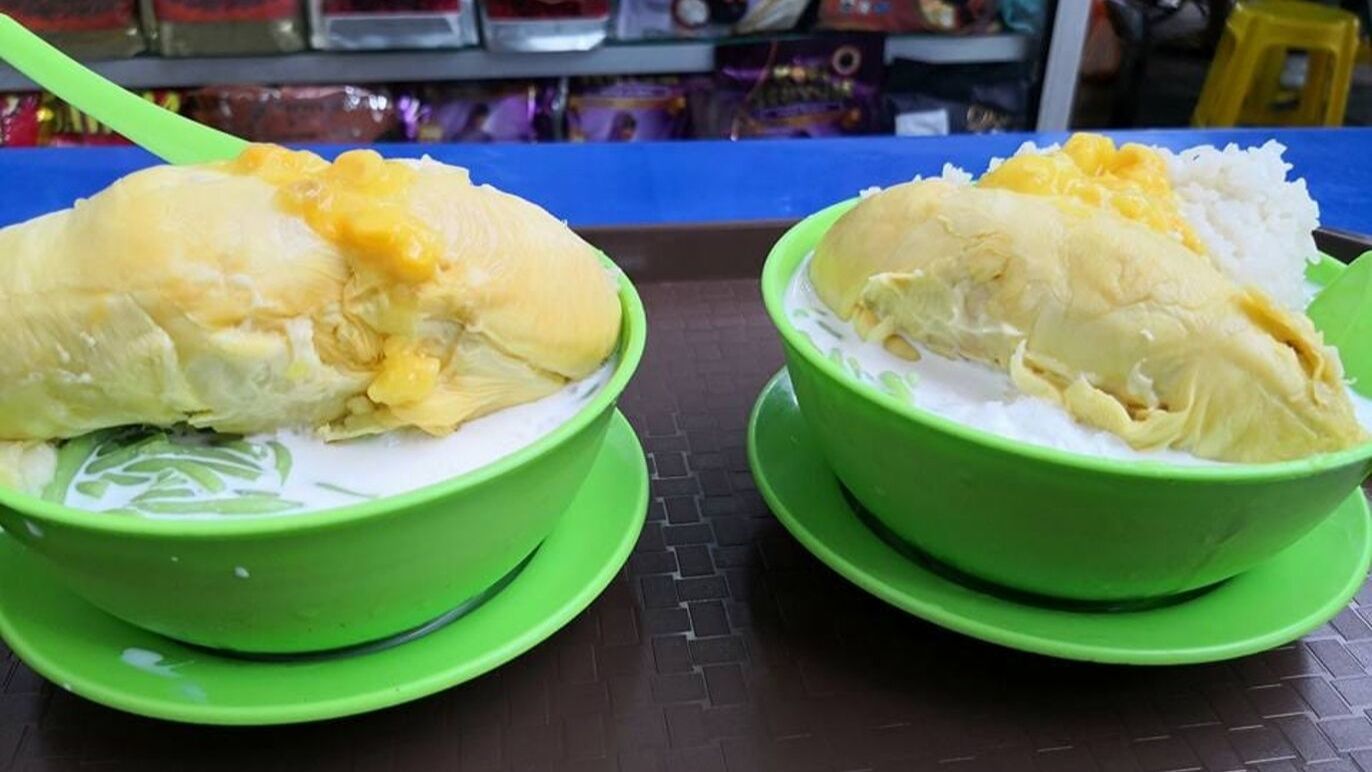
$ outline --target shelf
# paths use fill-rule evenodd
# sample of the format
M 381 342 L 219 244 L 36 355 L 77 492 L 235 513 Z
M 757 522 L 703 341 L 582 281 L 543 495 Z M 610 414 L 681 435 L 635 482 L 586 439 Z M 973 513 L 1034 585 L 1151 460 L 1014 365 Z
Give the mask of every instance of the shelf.
M 712 71 L 715 41 L 675 41 L 608 45 L 587 52 L 508 54 L 475 49 L 448 51 L 354 52 L 341 53 L 321 52 L 276 56 L 173 59 L 150 57 L 90 63 L 91 67 L 114 81 L 131 88 L 176 87 L 232 83 L 304 83 L 317 84 L 486 79 L 627 74 L 702 73 Z M 996 35 L 969 37 L 914 35 L 888 38 L 886 58 L 902 57 L 937 63 L 972 63 L 1021 61 L 1032 55 L 1032 39 L 1021 35 Z M 32 89 L 32 83 L 14 70 L 0 64 L 0 92 Z
M 887 38 L 885 55 L 888 62 L 897 57 L 939 64 L 967 64 L 1013 62 L 1024 61 L 1035 53 L 1033 39 L 1025 35 L 1007 34 L 977 36 L 947 36 L 915 35 L 895 36 Z

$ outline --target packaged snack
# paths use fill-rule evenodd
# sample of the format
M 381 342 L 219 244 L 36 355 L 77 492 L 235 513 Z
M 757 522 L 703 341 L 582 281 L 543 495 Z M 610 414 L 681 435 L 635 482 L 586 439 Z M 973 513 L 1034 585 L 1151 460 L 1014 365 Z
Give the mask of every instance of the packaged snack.
M 156 50 L 164 56 L 204 56 L 250 54 L 291 53 L 305 49 L 304 14 L 301 0 L 140 0 L 144 26 L 150 39 L 155 41 Z
M 478 40 L 475 6 L 473 0 L 310 0 L 311 42 L 315 48 L 352 50 L 365 49 L 465 47 L 477 44 Z
M 49 93 L 42 93 L 38 114 L 38 144 L 59 147 L 129 145 L 130 141 L 107 126 Z M 172 90 L 150 90 L 139 93 L 143 98 L 173 112 L 180 113 L 183 105 L 183 92 Z
M 137 0 L 83 0 L 76 2 L 69 0 L 0 0 L 0 12 L 6 13 L 68 54 L 81 59 L 104 59 L 130 57 L 142 52 L 146 49 L 137 14 Z
M 746 2 L 732 2 L 728 0 L 640 0 L 620 0 L 616 13 L 614 34 L 617 39 L 626 40 L 658 38 L 705 38 L 722 37 L 728 33 L 729 25 L 717 21 L 718 12 L 741 6 L 746 12 Z
M 607 37 L 610 20 L 610 0 L 482 0 L 480 5 L 485 48 L 496 51 L 542 52 L 589 50 L 599 45 Z
M 887 96 L 894 118 L 894 130 L 897 135 L 918 135 L 960 133 L 984 133 L 1028 129 L 1031 76 L 1025 65 L 1019 63 L 962 65 L 952 64 L 934 64 L 898 59 L 889 66 L 886 87 Z
M 734 25 L 733 32 L 742 35 L 774 31 L 788 31 L 794 29 L 800 21 L 809 5 L 809 0 L 749 0 L 746 11 Z
M 819 26 L 826 29 L 904 33 L 974 34 L 991 32 L 999 28 L 998 0 L 820 0 L 818 22 Z
M 884 114 L 880 94 L 884 48 L 880 35 L 843 34 L 769 42 L 722 45 L 716 51 L 715 89 L 696 103 L 697 120 L 705 135 L 737 139 L 749 137 L 815 137 L 877 133 L 883 129 Z
M 0 147 L 88 147 L 92 145 L 129 145 L 130 141 L 105 125 L 50 93 L 14 93 L 0 96 Z M 176 91 L 146 91 L 139 96 L 173 112 L 181 112 L 182 94 Z
M 31 147 L 39 145 L 40 120 L 40 96 L 36 93 L 17 93 L 15 94 L 0 94 L 0 147 Z
M 502 81 L 422 86 L 398 99 L 407 139 L 419 142 L 528 142 L 556 140 L 557 115 L 562 98 L 559 81 Z
M 621 0 L 618 6 L 615 23 L 615 38 L 624 40 L 658 38 L 709 38 L 726 36 L 732 33 L 745 34 L 767 31 L 785 31 L 794 28 L 808 4 L 808 0 Z
M 395 101 L 386 91 L 352 86 L 305 86 L 271 87 L 244 85 L 209 87 L 191 92 L 188 97 L 190 115 L 198 121 L 251 141 L 282 143 L 370 143 L 399 137 L 400 117 Z
M 687 106 L 687 89 L 681 79 L 674 77 L 641 78 L 625 77 L 576 78 L 572 83 L 567 104 L 567 138 L 573 142 L 596 141 L 618 142 L 668 140 L 686 137 L 690 118 Z

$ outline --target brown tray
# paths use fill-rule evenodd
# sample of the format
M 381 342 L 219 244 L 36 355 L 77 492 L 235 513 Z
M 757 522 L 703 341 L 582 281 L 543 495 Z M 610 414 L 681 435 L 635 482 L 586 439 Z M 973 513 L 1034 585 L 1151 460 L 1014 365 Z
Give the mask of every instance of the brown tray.
M 1372 770 L 1372 589 L 1367 589 L 1330 624 L 1290 646 L 1227 663 L 1173 668 L 1107 667 L 1053 660 L 987 645 L 919 621 L 862 592 L 810 557 L 769 514 L 747 471 L 744 434 L 748 412 L 763 383 L 782 365 L 779 345 L 761 306 L 756 278 L 762 259 L 784 222 L 746 225 L 583 230 L 629 269 L 643 293 L 650 321 L 649 350 L 622 404 L 652 460 L 654 496 L 645 530 L 627 567 L 592 607 L 543 645 L 491 674 L 416 703 L 361 717 L 294 727 L 225 729 L 175 725 L 110 711 L 47 684 L 0 647 L 0 769 L 43 770 L 602 770 L 668 772 L 687 770 L 1102 770 L 1261 769 Z M 1367 249 L 1361 238 L 1321 236 L 1321 247 L 1345 259 Z

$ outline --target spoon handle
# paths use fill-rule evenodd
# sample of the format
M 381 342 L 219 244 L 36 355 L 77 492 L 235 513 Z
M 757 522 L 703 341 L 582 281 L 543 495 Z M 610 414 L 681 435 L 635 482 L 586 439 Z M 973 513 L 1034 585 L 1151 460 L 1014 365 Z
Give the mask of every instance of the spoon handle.
M 1352 380 L 1351 388 L 1362 396 L 1372 398 L 1372 251 L 1368 251 L 1336 273 L 1333 278 L 1308 305 L 1305 313 L 1322 334 L 1326 344 L 1337 348 L 1343 367 L 1345 377 Z
M 234 158 L 248 145 L 245 141 L 170 112 L 118 86 L 70 58 L 5 14 L 0 13 L 0 58 L 53 94 L 168 162 L 179 164 L 200 163 Z

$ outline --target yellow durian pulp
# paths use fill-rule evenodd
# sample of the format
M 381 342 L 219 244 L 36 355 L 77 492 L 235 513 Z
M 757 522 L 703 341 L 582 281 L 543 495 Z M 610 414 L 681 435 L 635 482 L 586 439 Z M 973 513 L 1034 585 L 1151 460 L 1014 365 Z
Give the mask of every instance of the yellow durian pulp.
M 617 286 L 592 247 L 544 210 L 520 198 L 471 183 L 465 170 L 433 162 L 384 161 L 372 151 L 347 152 L 332 164 L 307 153 L 256 145 L 233 163 L 140 170 L 72 208 L 0 230 L 0 441 L 24 442 L 6 451 L 16 455 L 36 441 L 74 437 L 98 429 L 128 424 L 170 425 L 180 422 L 237 434 L 311 426 L 331 440 L 410 426 L 442 436 L 470 419 L 545 396 L 595 371 L 614 351 L 621 323 Z
M 1137 449 L 1176 448 L 1204 458 L 1237 462 L 1277 461 L 1346 448 L 1365 439 L 1341 379 L 1341 364 L 1305 315 L 1281 308 L 1260 290 L 1237 287 L 1171 228 L 1155 226 L 1163 216 L 1132 218 L 1108 206 L 1092 206 L 1075 197 L 1024 192 L 1012 186 L 973 186 L 930 180 L 896 186 L 868 197 L 839 219 L 817 246 L 809 275 L 823 302 L 870 339 L 897 338 L 914 341 L 942 356 L 980 361 L 1007 372 L 1021 391 L 1058 403 L 1081 423 L 1111 431 Z

